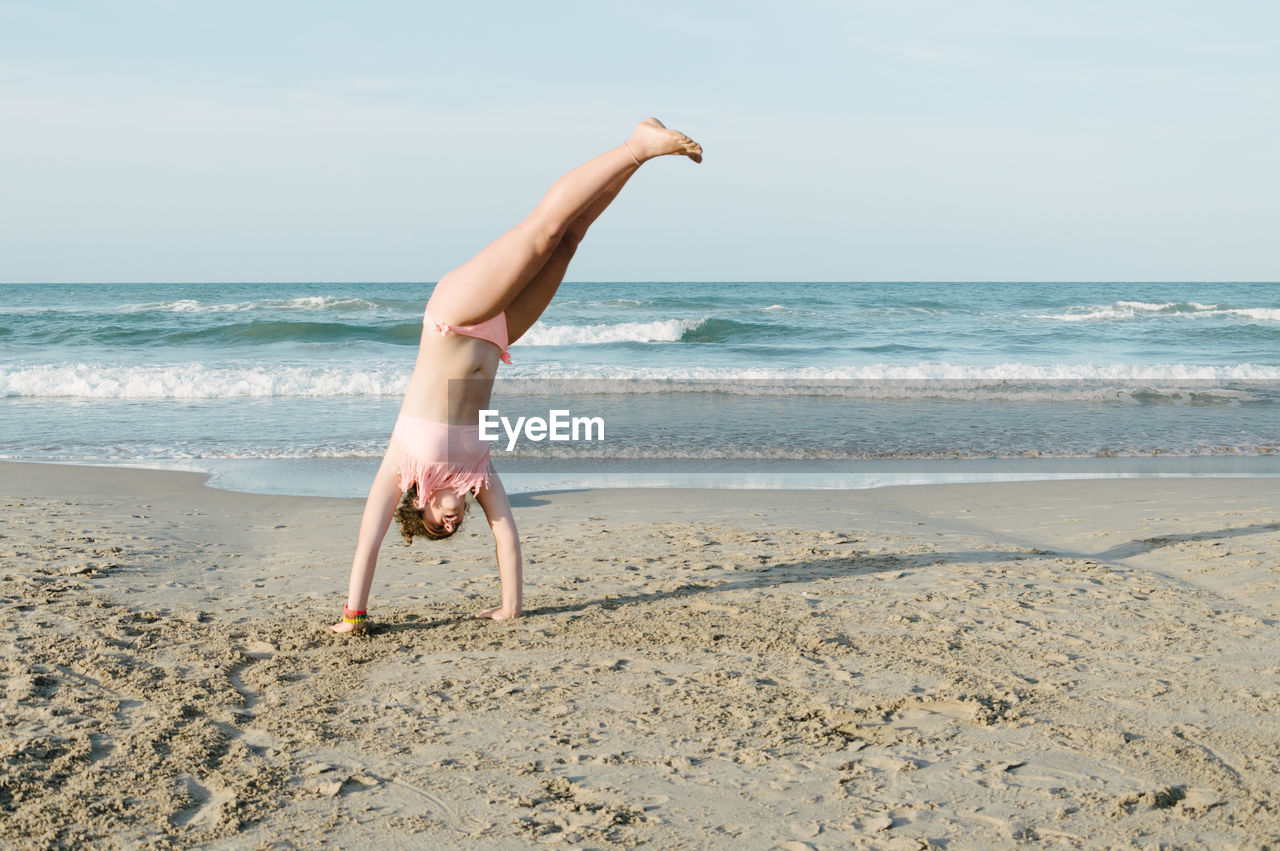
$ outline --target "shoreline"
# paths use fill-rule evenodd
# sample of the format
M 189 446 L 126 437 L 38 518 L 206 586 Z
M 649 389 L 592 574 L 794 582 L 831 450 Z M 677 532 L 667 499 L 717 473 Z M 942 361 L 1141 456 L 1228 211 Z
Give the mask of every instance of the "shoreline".
M 802 461 L 668 460 L 575 462 L 552 459 L 494 459 L 509 494 L 523 494 L 568 490 L 665 489 L 775 491 L 838 491 L 921 485 L 1163 478 L 1280 478 L 1280 455 L 1221 455 L 1173 456 L 954 458 L 871 459 L 856 461 Z M 0 466 L 23 464 L 183 473 L 203 476 L 205 487 L 237 493 L 306 497 L 363 499 L 378 464 L 378 458 L 308 458 L 300 459 L 203 459 L 156 461 L 85 460 L 80 461 L 0 459 Z
M 575 488 L 513 493 L 510 498 L 521 526 L 528 561 L 538 557 L 532 542 L 567 524 L 581 525 L 584 517 L 636 524 L 690 522 L 776 529 L 862 527 L 890 533 L 920 525 L 939 538 L 980 535 L 995 545 L 1043 549 L 1071 557 L 1096 558 L 1110 550 L 1100 544 L 1127 541 L 1134 530 L 1151 531 L 1172 512 L 1175 526 L 1199 517 L 1203 526 L 1210 515 L 1187 510 L 1203 501 L 1242 502 L 1280 518 L 1280 479 L 1270 476 L 1219 477 L 1170 475 L 888 485 L 858 489 L 788 489 L 643 487 Z M 0 497 L 35 496 L 92 512 L 70 516 L 87 524 L 115 523 L 177 532 L 185 543 L 200 542 L 214 550 L 231 549 L 312 570 L 324 562 L 334 574 L 333 594 L 342 595 L 364 498 L 259 493 L 218 488 L 207 473 L 105 466 L 3 461 L 0 465 Z M 489 563 L 491 539 L 478 507 L 473 506 L 460 533 L 438 548 L 448 564 L 454 561 L 450 546 L 465 547 L 467 563 Z M 385 579 L 387 563 L 405 570 L 425 557 L 425 546 L 402 547 L 393 523 L 381 548 L 379 579 Z M 1280 581 L 1264 601 L 1280 604 Z M 1165 505 L 1154 517 L 1146 506 Z M 91 511 L 110 507 L 100 518 Z M 237 603 L 255 608 L 248 597 Z
M 530 844 L 833 848 L 940 841 L 978 847 L 1042 841 L 1257 846 L 1280 831 L 1270 794 L 1280 767 L 1280 573 L 1280 481 L 1269 478 L 1164 478 L 896 486 L 857 491 L 621 489 L 514 495 L 526 556 L 527 616 L 501 625 L 470 618 L 498 592 L 490 535 L 477 511 L 445 546 L 399 546 L 394 529 L 382 549 L 366 635 L 340 640 L 325 631 L 342 604 L 360 500 L 236 493 L 207 487 L 203 474 L 11 462 L 0 464 L 0 604 L 17 628 L 0 636 L 7 763 L 0 817 L 21 845 L 199 843 L 230 848 L 290 835 L 303 845 L 389 843 L 514 848 Z

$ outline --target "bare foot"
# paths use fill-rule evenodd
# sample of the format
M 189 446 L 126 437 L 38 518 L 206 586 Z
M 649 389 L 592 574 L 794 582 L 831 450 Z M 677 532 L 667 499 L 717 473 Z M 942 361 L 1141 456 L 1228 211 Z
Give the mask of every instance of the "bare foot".
M 481 611 L 474 616 L 477 618 L 486 619 L 492 619 L 498 621 L 512 620 L 520 617 L 521 612 L 507 610 L 501 607 L 495 607 Z
M 638 124 L 628 144 L 638 158 L 643 161 L 654 157 L 668 155 L 685 155 L 698 164 L 702 161 L 702 147 L 683 134 L 665 127 L 658 119 L 650 117 Z
M 349 623 L 344 620 L 330 626 L 330 629 L 335 633 L 341 634 L 365 631 L 371 622 L 367 620 L 359 624 L 353 624 Z

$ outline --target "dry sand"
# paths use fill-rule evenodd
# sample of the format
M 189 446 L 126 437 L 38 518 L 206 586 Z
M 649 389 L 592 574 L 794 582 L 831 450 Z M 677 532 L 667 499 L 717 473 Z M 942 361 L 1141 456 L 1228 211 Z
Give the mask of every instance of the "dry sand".
M 341 606 L 360 502 L 231 494 L 202 487 L 200 475 L 0 463 L 0 666 L 0 832 L 21 847 L 166 845 L 523 848 L 533 841 L 579 847 L 652 844 L 666 848 L 996 847 L 1021 845 L 1265 847 L 1280 835 L 1280 633 L 1274 618 L 1280 594 L 1280 479 L 1170 479 L 931 486 L 851 492 L 605 491 L 517 497 L 527 559 L 527 617 L 511 623 L 476 622 L 468 614 L 497 599 L 491 542 L 477 511 L 454 541 L 404 548 L 389 537 L 373 592 L 371 634 L 338 639 L 324 631 Z

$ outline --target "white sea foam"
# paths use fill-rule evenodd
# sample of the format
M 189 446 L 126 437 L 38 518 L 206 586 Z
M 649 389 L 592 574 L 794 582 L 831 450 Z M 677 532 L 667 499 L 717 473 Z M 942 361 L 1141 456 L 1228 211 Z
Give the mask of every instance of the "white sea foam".
M 531 459 L 635 461 L 684 460 L 694 461 L 755 460 L 780 461 L 846 461 L 910 459 L 1008 459 L 1097 458 L 1101 448 L 1090 451 L 1060 449 L 990 450 L 983 449 L 881 452 L 862 452 L 851 450 L 815 448 L 722 446 L 695 448 L 613 445 L 591 448 L 570 444 L 522 444 L 515 452 L 494 451 L 499 459 Z M 1208 457 L 1274 455 L 1280 454 L 1280 445 L 1272 443 L 1231 447 L 1188 446 L 1176 449 L 1160 449 L 1153 451 L 1132 448 L 1110 451 L 1103 457 Z
M 222 303 L 206 303 L 193 299 L 183 299 L 175 301 L 159 302 L 151 302 L 128 305 L 121 308 L 122 313 L 166 312 L 181 313 L 220 313 L 241 312 L 255 309 L 260 306 L 260 302 Z
M 537 323 L 520 339 L 518 345 L 548 346 L 593 344 L 627 342 L 677 342 L 689 331 L 702 326 L 708 320 L 701 319 L 671 319 L 642 323 L 638 322 L 584 326 L 544 325 Z
M 230 313 L 257 310 L 289 310 L 366 309 L 376 307 L 373 302 L 358 298 L 327 296 L 309 296 L 287 299 L 270 299 L 232 303 L 210 303 L 188 298 L 166 302 L 140 303 L 123 307 L 120 311 L 128 313 L 154 312 L 195 313 Z
M 1014 363 L 987 366 L 923 363 L 901 366 L 880 364 L 868 367 L 780 369 L 597 367 L 558 372 L 545 367 L 510 370 L 496 388 L 500 395 L 508 385 L 514 392 L 547 395 L 575 393 L 629 394 L 689 392 L 777 395 L 824 393 L 873 397 L 971 394 L 973 398 L 1104 398 L 1116 388 L 1125 393 L 1146 382 L 1163 390 L 1183 386 L 1197 390 L 1197 382 L 1280 382 L 1280 367 L 1245 364 L 1232 366 L 1091 364 L 1042 366 Z M 372 364 L 364 368 L 297 366 L 211 367 L 196 363 L 132 366 L 75 363 L 0 368 L 0 397 L 116 399 L 193 399 L 296 397 L 393 396 L 403 392 L 409 377 L 405 365 Z M 1071 386 L 1084 380 L 1088 386 Z
M 1194 302 L 1178 303 L 1174 302 L 1154 303 L 1127 301 L 1118 301 L 1111 305 L 1094 305 L 1068 309 L 1067 313 L 1033 315 L 1029 318 L 1043 319 L 1072 322 L 1131 319 L 1152 316 L 1187 318 L 1199 318 L 1217 316 L 1236 315 L 1259 321 L 1280 321 L 1280 308 L 1223 308 L 1218 304 L 1211 305 Z
M 407 369 L 357 369 L 326 367 L 259 367 L 215 368 L 195 363 L 147 366 L 122 366 L 76 363 L 0 369 L 0 397 L 82 398 L 97 399 L 203 399 L 294 396 L 313 397 L 394 395 L 404 392 L 408 377 Z
M 705 381 L 938 381 L 1025 382 L 1100 381 L 1280 381 L 1280 366 L 1258 365 L 1248 363 L 1224 366 L 1175 363 L 1146 365 L 1124 364 L 1059 364 L 1043 365 L 1012 362 L 990 365 L 955 364 L 947 362 L 921 362 L 907 365 L 875 364 L 866 366 L 785 368 L 671 367 L 636 367 L 596 366 L 567 370 L 550 365 L 509 373 L 507 377 L 528 378 L 594 379 L 603 381 L 623 379 Z
M 1226 309 L 1218 312 L 1245 316 L 1254 319 L 1266 321 L 1280 322 L 1280 309 L 1274 308 L 1241 308 L 1239 309 Z
M 571 444 L 521 444 L 517 451 L 507 452 L 497 445 L 495 459 L 637 462 L 666 461 L 857 461 L 924 459 L 1064 459 L 1100 457 L 1099 449 L 1003 450 L 981 448 L 884 452 L 862 452 L 854 450 L 811 447 L 744 447 L 729 445 L 710 447 L 639 446 L 618 443 L 588 450 Z M 165 461 L 229 460 L 234 461 L 364 460 L 380 458 L 385 451 L 385 439 L 375 442 L 337 446 L 245 449 L 234 450 L 212 446 L 199 448 L 160 445 L 106 452 L 96 447 L 86 452 L 72 449 L 64 452 L 0 452 L 0 460 L 38 460 L 54 462 L 156 464 Z M 1131 448 L 1107 451 L 1103 458 L 1168 458 L 1276 456 L 1280 451 L 1278 443 L 1234 446 L 1188 446 L 1150 450 Z M 200 470 L 197 465 L 185 469 Z
M 1159 304 L 1134 301 L 1116 301 L 1116 307 L 1129 309 L 1142 312 L 1156 312 L 1177 306 L 1177 304 L 1172 302 L 1161 303 Z
M 350 297 L 318 296 L 310 296 L 290 299 L 275 299 L 262 302 L 263 306 L 270 309 L 292 309 L 303 310 L 340 309 L 365 309 L 377 307 L 375 303 L 365 299 Z

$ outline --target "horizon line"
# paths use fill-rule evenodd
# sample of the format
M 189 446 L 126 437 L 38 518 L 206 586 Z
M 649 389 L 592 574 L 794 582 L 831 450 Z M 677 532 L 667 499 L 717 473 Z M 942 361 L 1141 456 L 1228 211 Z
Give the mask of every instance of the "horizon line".
M 1280 279 L 1018 279 L 756 279 L 674 279 L 590 280 L 563 281 L 562 284 L 655 284 L 678 283 L 723 284 L 1010 284 L 1057 284 L 1070 283 L 1093 284 L 1220 284 L 1241 283 L 1278 284 Z M 247 279 L 243 280 L 108 280 L 8 281 L 0 282 L 0 286 L 111 285 L 181 285 L 306 284 L 337 285 L 364 284 L 401 285 L 433 285 L 439 281 L 417 280 L 316 280 L 294 279 L 262 280 Z

